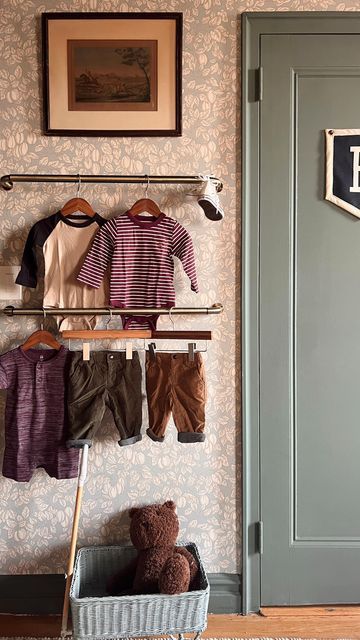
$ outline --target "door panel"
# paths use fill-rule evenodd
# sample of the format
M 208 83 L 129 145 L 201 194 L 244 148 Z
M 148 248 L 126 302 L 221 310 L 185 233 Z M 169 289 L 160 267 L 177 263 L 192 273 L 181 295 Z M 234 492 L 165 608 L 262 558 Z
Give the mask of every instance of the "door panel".
M 324 128 L 360 128 L 360 35 L 264 35 L 260 44 L 264 82 L 260 121 L 260 429 L 261 455 L 261 513 L 264 524 L 264 552 L 261 562 L 262 605 L 360 602 L 360 513 L 358 491 L 360 485 L 359 438 L 360 404 L 360 226 L 357 220 L 324 200 Z

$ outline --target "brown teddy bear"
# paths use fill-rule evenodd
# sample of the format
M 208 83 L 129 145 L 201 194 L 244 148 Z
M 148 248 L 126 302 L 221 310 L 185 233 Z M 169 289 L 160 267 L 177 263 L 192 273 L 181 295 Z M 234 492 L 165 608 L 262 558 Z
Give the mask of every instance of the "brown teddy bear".
M 110 595 L 116 595 L 148 593 L 176 594 L 188 591 L 198 572 L 197 562 L 191 553 L 184 547 L 176 547 L 175 544 L 179 529 L 179 522 L 175 511 L 176 507 L 174 501 L 168 501 L 163 504 L 154 504 L 139 508 L 130 509 L 129 514 L 131 519 L 130 526 L 130 537 L 133 544 L 138 551 L 138 555 L 132 566 L 112 577 L 108 585 L 108 591 Z

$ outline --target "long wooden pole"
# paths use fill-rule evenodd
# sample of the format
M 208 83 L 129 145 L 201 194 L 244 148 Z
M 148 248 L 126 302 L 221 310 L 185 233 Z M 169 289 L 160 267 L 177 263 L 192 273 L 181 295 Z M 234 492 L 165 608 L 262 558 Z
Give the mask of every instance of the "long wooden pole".
M 78 532 L 79 521 L 81 509 L 83 490 L 87 475 L 87 469 L 89 445 L 85 444 L 81 452 L 80 469 L 79 473 L 73 522 L 69 555 L 67 569 L 65 590 L 63 607 L 61 631 L 61 638 L 71 633 L 67 630 L 69 610 L 69 595 L 74 565 Z

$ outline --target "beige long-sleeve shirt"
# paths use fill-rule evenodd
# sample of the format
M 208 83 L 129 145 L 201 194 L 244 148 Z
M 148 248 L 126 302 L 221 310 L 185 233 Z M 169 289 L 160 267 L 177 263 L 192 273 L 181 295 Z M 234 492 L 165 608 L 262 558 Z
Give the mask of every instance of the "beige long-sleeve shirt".
M 109 306 L 109 284 L 106 276 L 98 289 L 82 284 L 77 280 L 77 276 L 95 235 L 99 228 L 107 221 L 98 214 L 93 217 L 83 216 L 72 216 L 64 217 L 60 211 L 50 216 L 37 222 L 30 230 L 25 246 L 22 261 L 21 268 L 15 283 L 34 288 L 38 285 L 38 262 L 36 252 L 36 247 L 42 247 L 44 259 L 44 293 L 43 304 L 44 308 L 96 308 Z M 96 316 L 73 316 L 65 318 L 58 316 L 59 329 L 92 328 L 96 325 Z

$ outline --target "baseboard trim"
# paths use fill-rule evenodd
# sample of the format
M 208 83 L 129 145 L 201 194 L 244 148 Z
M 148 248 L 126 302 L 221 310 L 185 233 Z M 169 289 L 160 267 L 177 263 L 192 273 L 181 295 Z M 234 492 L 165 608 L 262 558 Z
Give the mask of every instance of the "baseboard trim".
M 218 614 L 240 614 L 242 610 L 241 595 L 241 576 L 237 574 L 216 573 L 218 574 L 208 574 L 208 576 L 210 587 L 209 613 Z
M 65 581 L 64 574 L 34 574 L 32 575 L 0 575 L 0 614 L 43 615 L 61 614 L 62 609 Z M 208 574 L 210 585 L 209 613 L 219 614 L 232 613 L 241 613 L 240 575 L 220 573 L 218 574 Z

